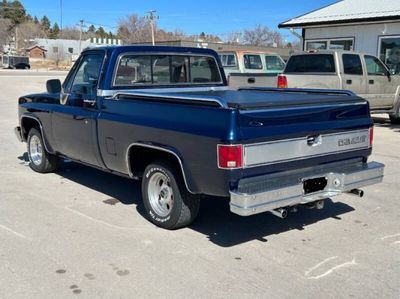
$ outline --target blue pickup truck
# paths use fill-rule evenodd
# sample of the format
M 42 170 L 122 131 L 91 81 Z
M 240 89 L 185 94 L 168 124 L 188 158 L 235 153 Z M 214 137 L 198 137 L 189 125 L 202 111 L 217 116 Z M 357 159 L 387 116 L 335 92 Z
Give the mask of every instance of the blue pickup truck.
M 373 128 L 368 102 L 348 91 L 257 88 L 230 90 L 217 53 L 208 49 L 135 46 L 115 47 L 102 47 L 85 50 L 76 62 L 63 83 L 58 80 L 48 80 L 46 93 L 27 95 L 19 98 L 19 126 L 14 129 L 20 141 L 27 142 L 27 150 L 31 168 L 40 174 L 55 171 L 61 159 L 66 158 L 109 172 L 141 181 L 144 206 L 149 220 L 160 227 L 174 229 L 189 225 L 197 216 L 202 195 L 229 197 L 231 212 L 244 216 L 265 212 L 284 218 L 290 210 L 295 211 L 300 204 L 322 209 L 324 199 L 344 193 L 362 196 L 361 187 L 382 182 L 384 165 L 376 162 L 367 162 L 372 150 Z

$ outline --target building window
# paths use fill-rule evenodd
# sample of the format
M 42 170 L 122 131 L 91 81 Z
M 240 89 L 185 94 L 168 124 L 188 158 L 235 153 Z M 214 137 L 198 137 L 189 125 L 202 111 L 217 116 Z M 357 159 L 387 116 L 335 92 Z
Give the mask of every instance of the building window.
M 306 50 L 326 50 L 327 48 L 327 41 L 308 41 L 306 44 Z
M 306 49 L 304 50 L 324 50 L 328 49 L 335 50 L 346 50 L 353 51 L 354 49 L 354 38 L 348 39 L 350 38 L 342 38 L 338 39 L 334 39 L 312 40 L 307 40 L 306 43 Z
M 348 50 L 352 51 L 353 49 L 353 40 L 349 39 L 351 40 L 330 40 L 329 43 L 329 49 L 338 50 Z
M 400 36 L 393 36 L 389 37 L 382 37 L 380 38 L 379 47 L 379 57 L 387 66 L 390 70 L 392 74 L 400 74 Z
M 73 48 L 68 48 L 68 53 L 73 54 Z

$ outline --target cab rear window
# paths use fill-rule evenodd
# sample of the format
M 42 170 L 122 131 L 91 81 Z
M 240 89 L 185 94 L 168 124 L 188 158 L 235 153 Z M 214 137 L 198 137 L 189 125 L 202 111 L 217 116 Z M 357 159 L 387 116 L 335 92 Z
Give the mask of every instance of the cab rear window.
M 329 54 L 314 54 L 310 55 L 296 55 L 291 57 L 288 62 L 285 69 L 285 73 L 335 73 L 336 71 L 333 55 Z
M 114 86 L 129 87 L 133 87 L 143 85 L 164 85 L 197 84 L 210 84 L 221 83 L 222 79 L 220 74 L 218 65 L 213 57 L 203 56 L 165 55 L 139 55 L 129 54 L 121 57 L 115 72 L 114 82 Z

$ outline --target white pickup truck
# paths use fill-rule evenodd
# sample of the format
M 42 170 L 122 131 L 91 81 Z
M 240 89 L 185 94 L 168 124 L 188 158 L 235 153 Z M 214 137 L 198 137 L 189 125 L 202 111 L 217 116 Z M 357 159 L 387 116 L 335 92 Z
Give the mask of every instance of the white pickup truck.
M 350 90 L 369 101 L 371 113 L 388 113 L 392 123 L 400 123 L 400 76 L 391 74 L 387 67 L 377 57 L 370 55 L 347 51 L 319 50 L 295 53 L 290 57 L 282 74 L 278 77 L 277 84 L 279 88 L 305 88 L 328 89 L 337 89 Z
M 268 52 L 252 51 L 246 51 L 238 50 L 236 51 L 223 51 L 218 53 L 220 57 L 228 82 L 230 88 L 235 89 L 242 87 L 275 87 L 278 74 L 281 74 L 285 66 L 284 60 L 277 54 Z

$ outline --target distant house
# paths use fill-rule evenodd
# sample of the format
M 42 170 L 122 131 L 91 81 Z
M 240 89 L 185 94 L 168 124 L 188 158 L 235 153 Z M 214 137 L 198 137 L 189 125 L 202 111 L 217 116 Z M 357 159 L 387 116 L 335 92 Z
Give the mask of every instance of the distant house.
M 298 29 L 302 30 L 303 50 L 320 49 L 335 49 L 352 50 L 366 53 L 378 56 L 393 70 L 400 70 L 400 0 L 344 0 L 294 18 L 280 24 L 278 28 Z
M 35 45 L 26 49 L 27 53 L 30 58 L 37 58 L 41 59 L 46 58 L 46 54 L 47 50 L 37 45 Z

